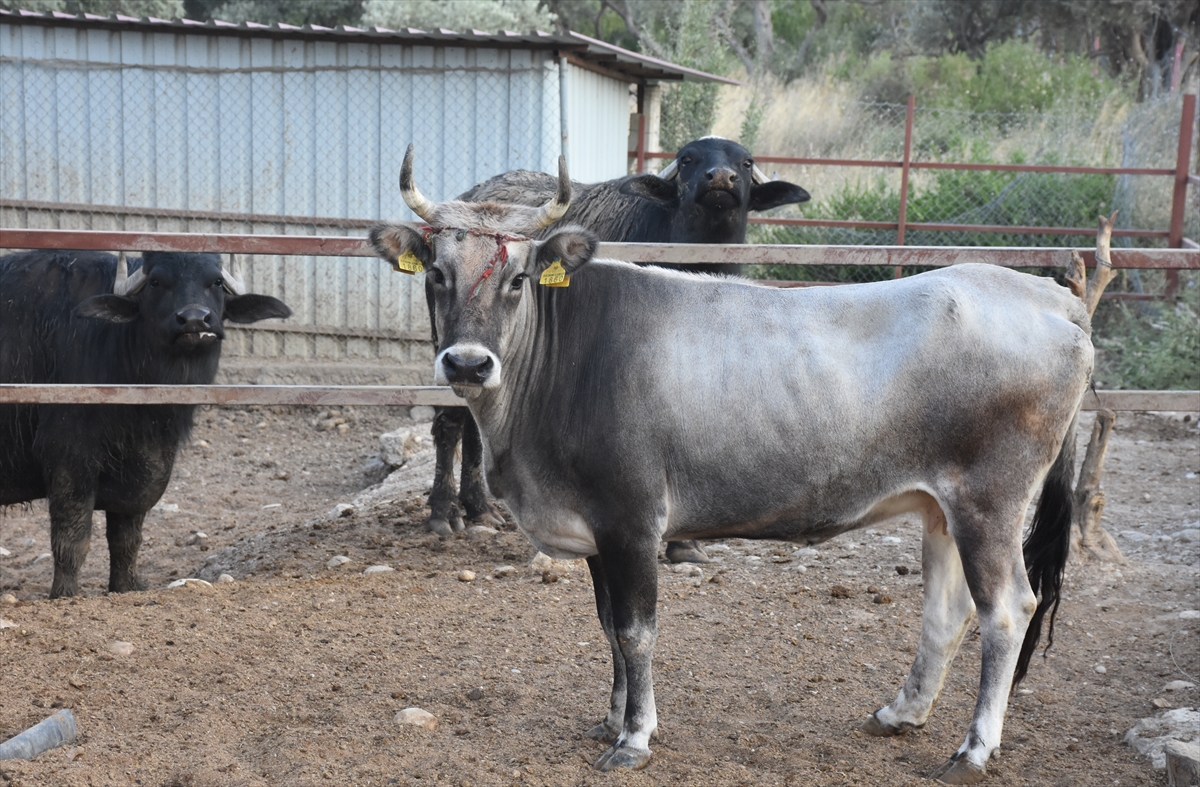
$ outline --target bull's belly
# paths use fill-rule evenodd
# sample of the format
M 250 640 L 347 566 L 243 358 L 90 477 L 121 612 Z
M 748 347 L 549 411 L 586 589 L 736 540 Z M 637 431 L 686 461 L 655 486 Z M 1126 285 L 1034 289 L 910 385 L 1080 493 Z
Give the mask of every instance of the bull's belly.
M 518 527 L 530 542 L 546 555 L 559 560 L 569 560 L 589 557 L 598 553 L 592 528 L 579 513 L 560 507 L 526 506 L 512 510 Z

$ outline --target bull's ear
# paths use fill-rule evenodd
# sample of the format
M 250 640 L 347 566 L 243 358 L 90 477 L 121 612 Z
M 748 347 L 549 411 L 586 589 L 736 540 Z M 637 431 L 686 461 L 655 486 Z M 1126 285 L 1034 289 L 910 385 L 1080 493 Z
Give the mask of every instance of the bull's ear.
M 135 298 L 110 294 L 102 294 L 87 299 L 80 303 L 74 310 L 75 316 L 85 318 L 98 319 L 113 323 L 128 323 L 136 319 L 139 313 L 139 303 Z
M 619 188 L 620 193 L 637 197 L 668 207 L 673 207 L 679 203 L 679 190 L 676 181 L 662 179 L 656 175 L 646 174 L 632 177 L 625 181 Z
M 413 227 L 406 224 L 378 224 L 369 229 L 369 239 L 377 254 L 399 271 L 398 260 L 407 253 L 414 255 L 426 266 L 434 262 L 434 251 L 426 244 L 423 235 Z
M 266 295 L 250 293 L 243 295 L 230 297 L 226 299 L 224 306 L 224 319 L 237 323 L 252 323 L 263 319 L 274 318 L 284 319 L 291 315 L 291 309 L 279 299 Z
M 528 272 L 536 277 L 557 260 L 566 274 L 570 275 L 594 257 L 599 243 L 597 236 L 591 232 L 580 227 L 568 227 L 557 232 L 538 245 L 533 270 Z
M 811 200 L 810 194 L 800 186 L 784 181 L 770 181 L 760 184 L 754 184 L 751 189 L 749 205 L 749 211 L 761 211 L 788 204 L 801 203 Z

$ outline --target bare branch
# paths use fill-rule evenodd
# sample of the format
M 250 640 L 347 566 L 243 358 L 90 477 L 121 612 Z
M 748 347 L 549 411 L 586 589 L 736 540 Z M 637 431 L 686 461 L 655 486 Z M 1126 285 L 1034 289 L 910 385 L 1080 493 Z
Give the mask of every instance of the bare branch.
M 1110 217 L 1100 216 L 1096 247 L 1096 266 L 1092 276 L 1087 285 L 1087 297 L 1085 302 L 1089 317 L 1094 314 L 1102 294 L 1105 289 L 1116 275 L 1111 263 L 1110 254 L 1111 234 L 1117 213 L 1115 210 Z
M 728 0 L 721 12 L 715 16 L 714 23 L 721 37 L 734 52 L 745 67 L 748 73 L 753 74 L 755 70 L 754 59 L 741 43 L 730 26 L 730 19 L 738 6 L 741 0 Z
M 601 0 L 602 6 L 611 10 L 622 20 L 629 32 L 637 38 L 640 44 L 646 48 L 653 56 L 664 60 L 669 59 L 667 52 L 653 37 L 648 31 L 638 25 L 635 20 L 633 11 L 629 0 L 624 0 L 620 7 L 612 0 Z

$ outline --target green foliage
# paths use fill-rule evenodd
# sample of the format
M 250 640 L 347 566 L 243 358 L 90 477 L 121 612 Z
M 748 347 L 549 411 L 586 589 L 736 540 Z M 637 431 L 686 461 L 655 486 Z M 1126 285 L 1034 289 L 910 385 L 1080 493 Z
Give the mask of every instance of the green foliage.
M 117 14 L 139 18 L 151 17 L 167 19 L 172 19 L 184 16 L 184 0 L 5 0 L 5 6 L 14 9 L 21 9 L 43 13 L 59 12 L 73 14 L 85 13 L 106 16 Z
M 659 40 L 668 40 L 672 43 L 665 56 L 673 62 L 712 73 L 723 73 L 729 64 L 723 47 L 715 46 L 711 31 L 711 20 L 719 9 L 716 0 L 679 0 L 675 5 L 679 15 L 673 19 L 662 19 L 659 23 L 667 26 L 659 36 Z M 715 118 L 719 86 L 713 83 L 682 82 L 671 86 L 664 94 L 660 132 L 661 147 L 665 150 L 675 150 L 690 140 L 709 134 Z
M 457 30 L 478 29 L 491 32 L 506 29 L 526 33 L 539 29 L 547 31 L 554 29 L 554 17 L 536 0 L 406 0 L 402 3 L 391 0 L 367 0 L 363 5 L 363 23 L 391 28 L 410 27 L 427 30 L 441 28 Z
M 1198 314 L 1200 287 L 1193 276 L 1183 282 L 1181 298 L 1175 303 L 1144 303 L 1131 306 L 1124 302 L 1102 302 L 1093 320 L 1094 340 L 1098 350 L 1096 374 L 1097 386 L 1109 389 L 1148 390 L 1178 389 L 1193 390 L 1200 388 L 1200 318 Z

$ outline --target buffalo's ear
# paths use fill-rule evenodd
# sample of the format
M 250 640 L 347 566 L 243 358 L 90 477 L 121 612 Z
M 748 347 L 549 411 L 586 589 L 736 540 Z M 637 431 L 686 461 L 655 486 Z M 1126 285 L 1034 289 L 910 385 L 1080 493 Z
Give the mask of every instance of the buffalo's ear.
M 288 306 L 278 299 L 267 295 L 251 293 L 227 298 L 224 305 L 224 319 L 237 323 L 252 323 L 263 319 L 278 318 L 282 319 L 291 316 L 292 312 Z
M 760 184 L 754 184 L 751 189 L 749 205 L 749 211 L 761 211 L 788 204 L 801 203 L 811 200 L 810 194 L 800 186 L 784 181 L 770 181 Z
M 369 229 L 369 239 L 377 254 L 392 264 L 394 269 L 400 270 L 398 260 L 407 253 L 414 255 L 426 266 L 434 262 L 434 252 L 426 243 L 422 234 L 413 227 L 406 224 L 377 224 Z
M 679 203 L 679 190 L 675 180 L 665 180 L 653 174 L 646 174 L 632 177 L 625 181 L 619 188 L 620 193 L 641 198 L 668 207 L 673 207 Z
M 102 294 L 87 299 L 80 303 L 74 310 L 75 316 L 85 318 L 98 319 L 113 323 L 127 323 L 136 319 L 139 313 L 139 302 L 134 298 L 112 294 Z
M 599 240 L 595 234 L 581 227 L 574 226 L 562 229 L 538 244 L 533 266 L 533 270 L 527 271 L 534 276 L 538 276 L 555 261 L 559 262 L 568 276 L 593 258 L 598 247 Z

